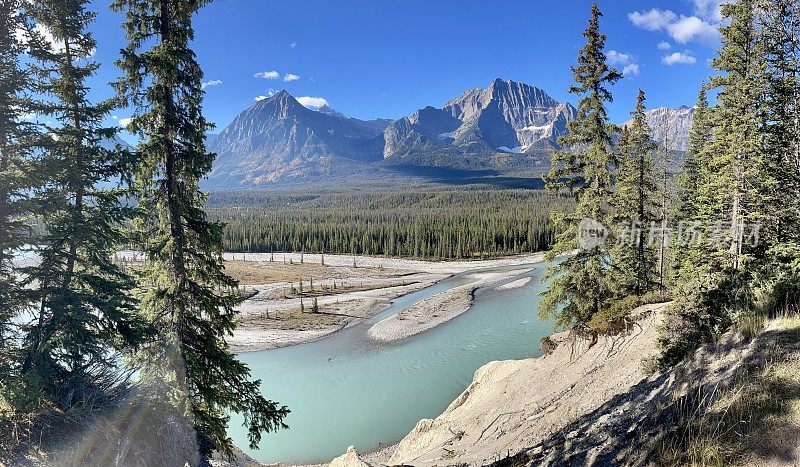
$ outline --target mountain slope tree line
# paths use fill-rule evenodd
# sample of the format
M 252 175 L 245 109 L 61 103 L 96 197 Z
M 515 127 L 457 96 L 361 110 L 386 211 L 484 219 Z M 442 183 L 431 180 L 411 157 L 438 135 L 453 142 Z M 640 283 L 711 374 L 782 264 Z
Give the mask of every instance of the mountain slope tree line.
M 246 367 L 229 350 L 223 338 L 234 329 L 237 284 L 224 273 L 222 259 L 222 224 L 209 220 L 204 211 L 205 196 L 199 191 L 199 181 L 210 169 L 214 157 L 205 150 L 204 139 L 209 126 L 202 114 L 201 70 L 189 45 L 193 37 L 192 16 L 207 3 L 172 0 L 117 0 L 111 7 L 124 14 L 127 45 L 117 63 L 123 75 L 115 84 L 116 98 L 97 103 L 90 101 L 87 81 L 100 66 L 92 60 L 96 44 L 88 30 L 96 15 L 88 9 L 88 0 L 0 0 L 0 317 L 0 454 L 7 456 L 31 440 L 32 431 L 60 423 L 90 423 L 96 410 L 139 398 L 135 416 L 159 413 L 169 423 L 188 426 L 189 438 L 176 452 L 175 462 L 202 462 L 214 451 L 230 455 L 234 447 L 226 432 L 231 411 L 242 415 L 254 449 L 263 433 L 283 428 L 288 409 L 265 398 Z M 142 140 L 135 151 L 107 147 L 118 129 L 103 126 L 113 109 L 129 105 L 136 112 L 129 129 Z M 125 243 L 145 252 L 146 260 L 130 274 L 113 263 L 114 253 Z M 153 421 L 131 420 L 127 430 Z M 34 261 L 14 261 L 20 256 L 35 256 Z M 181 457 L 194 445 L 194 458 Z

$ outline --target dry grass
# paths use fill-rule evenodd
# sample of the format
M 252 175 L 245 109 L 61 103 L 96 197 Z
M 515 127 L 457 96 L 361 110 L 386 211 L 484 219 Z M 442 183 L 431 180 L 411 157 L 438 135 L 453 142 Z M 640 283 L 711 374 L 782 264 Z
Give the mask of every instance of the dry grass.
M 687 394 L 674 399 L 670 409 L 679 413 L 677 430 L 660 442 L 658 449 L 659 464 L 667 465 L 721 466 L 735 464 L 760 465 L 797 465 L 800 452 L 798 441 L 800 433 L 800 326 L 800 317 L 773 320 L 768 328 L 776 333 L 759 352 L 757 361 L 738 375 L 735 384 L 724 390 L 702 386 Z M 752 324 L 754 331 L 757 324 L 755 320 Z
M 417 284 L 420 282 L 414 280 L 373 283 L 367 282 L 361 282 L 349 284 L 345 283 L 338 283 L 335 289 L 329 284 L 321 284 L 315 280 L 315 286 L 313 290 L 310 289 L 310 282 L 303 280 L 303 293 L 299 292 L 299 283 L 292 283 L 292 286 L 269 292 L 264 293 L 261 297 L 269 299 L 298 299 L 302 298 L 310 300 L 314 297 L 334 296 L 348 293 L 380 290 Z
M 256 285 L 283 282 L 298 281 L 302 279 L 307 280 L 311 277 L 315 279 L 329 279 L 346 277 L 343 273 L 332 267 L 309 263 L 301 263 L 265 262 L 237 261 L 225 261 L 225 272 L 230 276 L 238 281 L 242 285 Z
M 340 314 L 337 308 L 330 306 L 320 306 L 320 313 L 311 313 L 311 306 L 310 302 L 306 304 L 306 312 L 300 312 L 300 310 L 273 312 L 268 315 L 247 318 L 247 327 L 262 327 L 270 329 L 291 330 L 318 330 L 343 325 L 349 317 L 344 314 Z
M 276 260 L 272 262 L 265 261 L 261 262 L 233 260 L 225 262 L 225 272 L 230 276 L 238 281 L 242 285 L 259 285 L 283 282 L 298 282 L 302 280 L 306 284 L 312 277 L 315 282 L 325 280 L 364 277 L 390 277 L 407 274 L 407 272 L 381 268 L 350 268 L 334 267 L 314 263 L 282 262 L 276 254 Z

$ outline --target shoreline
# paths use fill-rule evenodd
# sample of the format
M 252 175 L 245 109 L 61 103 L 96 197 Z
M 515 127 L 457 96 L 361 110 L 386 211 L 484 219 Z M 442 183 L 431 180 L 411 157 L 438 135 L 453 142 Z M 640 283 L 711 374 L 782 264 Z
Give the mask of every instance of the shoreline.
M 298 264 L 301 260 L 305 263 L 322 264 L 324 255 L 324 262 L 325 266 L 352 268 L 355 259 L 356 268 L 383 268 L 387 269 L 450 274 L 456 274 L 478 269 L 508 266 L 516 266 L 544 261 L 545 252 L 528 253 L 492 259 L 485 259 L 442 261 L 431 261 L 414 259 L 332 254 L 306 253 L 238 253 L 226 252 L 222 255 L 226 261 L 268 262 L 272 256 L 275 263 L 287 261 Z
M 351 311 L 354 307 L 362 316 L 350 316 L 345 318 L 341 324 L 329 326 L 325 329 L 303 330 L 285 330 L 266 327 L 260 327 L 246 321 L 237 325 L 234 335 L 226 339 L 232 352 L 239 354 L 271 350 L 314 342 L 332 335 L 342 330 L 359 324 L 384 311 L 392 305 L 396 299 L 435 284 L 447 278 L 446 277 L 434 282 L 421 282 L 410 290 L 393 291 L 390 297 L 386 298 L 364 299 L 363 303 L 356 300 L 343 303 L 350 306 Z
M 458 286 L 427 298 L 416 303 L 394 315 L 386 318 L 371 326 L 367 333 L 371 339 L 384 343 L 391 343 L 414 336 L 435 328 L 455 318 L 468 311 L 473 306 L 475 293 L 478 289 L 495 287 L 498 283 L 510 278 L 531 271 L 524 269 L 506 272 L 480 273 L 473 273 L 465 276 L 471 280 L 466 284 Z
M 294 281 L 282 281 L 247 285 L 254 293 L 237 308 L 240 314 L 236 330 L 226 340 L 233 353 L 246 353 L 270 350 L 313 342 L 328 337 L 341 330 L 361 323 L 386 310 L 399 298 L 434 285 L 457 274 L 474 276 L 470 282 L 427 298 L 396 315 L 377 322 L 370 330 L 369 337 L 384 343 L 392 342 L 419 334 L 445 323 L 470 309 L 475 288 L 495 286 L 499 282 L 524 271 L 481 273 L 482 269 L 531 264 L 544 261 L 544 252 L 497 259 L 447 262 L 431 262 L 398 258 L 380 258 L 345 255 L 324 255 L 316 254 L 287 253 L 275 255 L 267 253 L 225 253 L 226 260 L 256 267 L 289 268 L 301 266 L 323 268 L 336 278 L 317 280 L 315 284 L 321 284 L 324 290 L 309 296 L 280 297 L 280 291 L 294 287 Z M 299 313 L 301 297 L 307 310 L 316 299 L 320 313 Z M 329 286 L 338 282 L 340 287 L 344 285 L 353 289 L 332 291 Z M 301 277 L 304 286 L 308 283 Z

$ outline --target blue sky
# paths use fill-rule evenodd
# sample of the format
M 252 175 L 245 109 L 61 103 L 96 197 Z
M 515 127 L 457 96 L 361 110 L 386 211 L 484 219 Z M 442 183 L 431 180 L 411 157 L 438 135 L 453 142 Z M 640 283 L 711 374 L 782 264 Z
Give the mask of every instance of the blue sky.
M 216 0 L 200 12 L 195 20 L 196 35 L 195 48 L 207 81 L 205 108 L 208 118 L 221 129 L 259 97 L 284 88 L 296 97 L 319 98 L 303 100 L 310 105 L 327 101 L 333 108 L 357 118 L 399 118 L 427 105 L 439 106 L 468 88 L 485 86 L 497 76 L 538 86 L 560 101 L 577 102 L 566 90 L 571 82 L 570 67 L 575 61 L 592 3 L 588 0 L 536 1 L 411 0 L 397 1 L 361 0 L 342 1 L 320 0 Z M 629 75 L 612 89 L 616 98 L 609 111 L 615 121 L 626 120 L 640 86 L 648 93 L 648 107 L 693 105 L 701 81 L 711 73 L 708 63 L 717 49 L 718 0 L 600 0 L 599 4 L 604 15 L 601 25 L 608 37 L 607 52 L 620 70 L 626 67 Z M 112 91 L 105 85 L 120 74 L 113 64 L 124 41 L 120 16 L 109 11 L 106 2 L 97 1 L 92 5 L 99 14 L 93 29 L 99 44 L 94 59 L 104 63 L 93 84 L 95 97 L 108 97 Z M 114 114 L 118 121 L 130 116 L 130 110 L 121 109 Z

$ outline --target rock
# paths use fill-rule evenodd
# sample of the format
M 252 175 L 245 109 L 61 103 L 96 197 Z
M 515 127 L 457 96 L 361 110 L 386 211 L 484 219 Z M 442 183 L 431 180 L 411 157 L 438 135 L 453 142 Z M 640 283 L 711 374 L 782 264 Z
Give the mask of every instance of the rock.
M 686 151 L 688 146 L 688 137 L 692 125 L 695 109 L 692 107 L 682 106 L 677 108 L 671 108 L 661 107 L 646 111 L 646 117 L 648 125 L 650 126 L 653 139 L 658 143 L 662 143 L 666 140 L 670 150 Z M 628 126 L 632 124 L 632 120 L 630 120 L 623 125 Z
M 666 305 L 660 304 L 641 307 L 654 312 L 644 315 L 638 322 L 638 331 L 625 336 L 603 337 L 592 347 L 587 340 L 573 339 L 568 332 L 552 335 L 551 339 L 558 344 L 550 356 L 533 359 L 491 362 L 477 370 L 470 386 L 440 415 L 432 420 L 423 420 L 398 444 L 385 465 L 412 464 L 418 467 L 456 464 L 485 465 L 514 453 L 523 452 L 548 440 L 563 430 L 562 443 L 565 437 L 571 445 L 582 441 L 589 431 L 568 426 L 580 417 L 594 412 L 618 395 L 626 393 L 647 378 L 641 371 L 641 359 L 658 354 L 657 330 L 663 316 L 659 311 Z M 607 425 L 612 421 L 605 417 L 600 424 Z M 544 451 L 549 452 L 550 448 L 542 444 Z M 453 453 L 443 455 L 445 448 Z
M 383 131 L 389 120 L 364 121 L 347 117 L 324 105 L 319 111 L 308 109 L 286 91 L 280 91 L 272 96 L 262 99 L 241 113 L 209 144 L 209 149 L 218 155 L 205 186 L 216 188 L 232 188 L 261 185 L 288 178 L 301 179 L 308 176 L 347 174 L 360 165 L 381 160 L 383 147 Z
M 566 133 L 566 123 L 575 118 L 577 111 L 572 105 L 558 102 L 540 89 L 524 83 L 496 79 L 485 88 L 470 89 L 448 103 L 441 109 L 428 106 L 409 116 L 391 123 L 384 132 L 385 145 L 384 156 L 388 162 L 423 163 L 444 162 L 450 166 L 458 166 L 463 160 L 465 155 L 474 155 L 478 153 L 494 154 L 498 152 L 521 153 L 529 149 L 557 147 L 556 138 Z
M 346 453 L 334 459 L 329 465 L 329 467 L 373 467 L 368 462 L 363 461 L 356 451 L 354 446 L 349 446 Z

